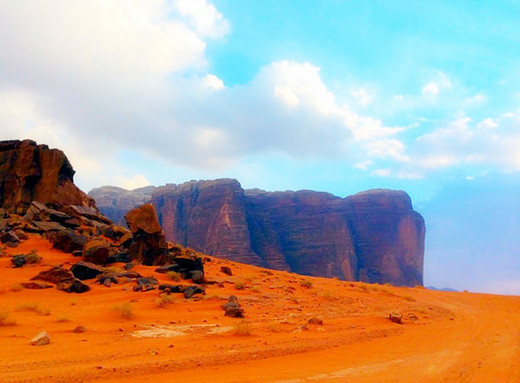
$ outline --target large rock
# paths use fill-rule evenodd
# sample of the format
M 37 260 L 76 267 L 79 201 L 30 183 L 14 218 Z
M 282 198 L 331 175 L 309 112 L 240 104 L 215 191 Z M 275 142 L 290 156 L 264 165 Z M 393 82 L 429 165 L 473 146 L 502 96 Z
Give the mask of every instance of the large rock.
M 8 212 L 16 212 L 24 214 L 33 200 L 45 203 L 58 201 L 63 204 L 68 204 L 88 206 L 94 206 L 94 201 L 74 185 L 73 180 L 74 170 L 63 152 L 56 149 L 50 149 L 45 145 L 37 145 L 35 141 L 27 140 L 22 141 L 16 140 L 0 142 L 0 206 Z
M 165 237 L 162 229 L 159 223 L 154 206 L 151 204 L 146 204 L 130 211 L 125 217 L 128 226 L 132 234 L 132 240 L 128 249 L 128 254 L 132 260 L 134 260 L 145 265 L 162 265 L 167 264 L 170 258 Z
M 83 257 L 85 262 L 89 263 L 93 263 L 99 265 L 106 265 L 107 261 L 113 252 L 111 247 L 109 243 L 103 239 L 99 238 L 94 238 L 85 243 L 83 250 Z
M 155 189 L 152 195 L 152 202 L 156 208 L 158 219 L 164 230 L 166 239 L 211 255 L 280 270 L 286 270 L 306 275 L 336 277 L 340 279 L 413 286 L 422 284 L 425 226 L 421 215 L 414 211 L 409 197 L 405 192 L 389 190 L 373 190 L 342 198 L 327 193 L 310 191 L 286 192 L 267 192 L 259 190 L 243 190 L 237 180 L 224 179 L 211 181 L 193 181 L 180 185 L 171 184 Z

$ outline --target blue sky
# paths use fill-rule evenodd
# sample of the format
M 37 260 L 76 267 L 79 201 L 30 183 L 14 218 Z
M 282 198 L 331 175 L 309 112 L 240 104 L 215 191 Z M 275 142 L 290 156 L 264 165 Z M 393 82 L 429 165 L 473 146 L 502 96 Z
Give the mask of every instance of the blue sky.
M 378 1 L 116 0 L 110 1 L 0 0 L 0 125 L 3 139 L 30 138 L 64 150 L 77 170 L 76 181 L 85 191 L 105 183 L 130 188 L 196 179 L 235 177 L 247 188 L 258 187 L 270 190 L 305 189 L 324 190 L 343 197 L 368 188 L 403 189 L 410 194 L 416 208 L 425 216 L 428 230 L 425 263 L 425 284 L 499 293 L 520 293 L 520 262 L 516 197 L 520 188 L 520 65 L 519 1 Z

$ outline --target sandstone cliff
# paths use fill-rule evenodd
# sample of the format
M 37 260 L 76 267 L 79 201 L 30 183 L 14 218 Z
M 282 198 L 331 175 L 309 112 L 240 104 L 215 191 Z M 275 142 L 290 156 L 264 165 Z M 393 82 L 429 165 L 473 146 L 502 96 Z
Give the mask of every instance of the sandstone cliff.
M 119 225 L 125 225 L 126 223 L 124 218 L 127 213 L 131 210 L 150 201 L 152 193 L 155 188 L 153 185 L 132 190 L 127 190 L 122 188 L 110 186 L 105 186 L 93 189 L 87 194 L 96 201 L 96 206 L 108 217 L 115 223 Z
M 74 185 L 73 180 L 74 170 L 64 153 L 57 149 L 51 149 L 46 145 L 38 145 L 33 140 L 0 141 L 0 207 L 12 212 L 24 213 L 30 205 L 31 201 L 39 201 L 44 203 L 57 202 L 64 204 L 88 206 L 94 206 L 94 201 Z
M 257 265 L 309 275 L 335 277 L 342 279 L 413 286 L 422 284 L 425 226 L 421 215 L 413 210 L 409 196 L 405 192 L 386 190 L 372 190 L 344 198 L 340 198 L 327 193 L 309 191 L 287 192 L 266 192 L 258 190 L 244 191 L 236 180 L 225 179 L 210 181 L 194 181 L 180 185 L 169 185 L 155 189 L 151 198 L 165 232 L 167 239 L 209 254 Z

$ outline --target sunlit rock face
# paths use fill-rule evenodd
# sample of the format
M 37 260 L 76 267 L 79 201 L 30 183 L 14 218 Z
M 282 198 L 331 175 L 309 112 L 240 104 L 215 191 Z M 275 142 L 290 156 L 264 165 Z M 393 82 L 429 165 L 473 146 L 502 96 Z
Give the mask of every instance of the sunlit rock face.
M 168 185 L 153 190 L 152 201 L 156 208 L 167 239 L 201 252 L 251 264 L 308 275 L 334 277 L 341 279 L 411 286 L 422 285 L 425 229 L 424 221 L 419 213 L 413 210 L 409 196 L 405 192 L 388 190 L 371 190 L 344 198 L 337 197 L 327 193 L 308 191 L 286 192 L 267 192 L 259 190 L 243 190 L 237 180 L 228 179 L 208 181 L 193 181 L 180 185 Z
M 64 153 L 57 149 L 51 149 L 46 145 L 37 145 L 33 140 L 12 140 L 10 141 L 0 141 L 0 207 L 9 212 L 25 213 L 32 201 L 38 201 L 44 203 L 50 203 L 55 202 L 66 205 L 94 206 L 94 201 L 73 184 L 74 170 Z

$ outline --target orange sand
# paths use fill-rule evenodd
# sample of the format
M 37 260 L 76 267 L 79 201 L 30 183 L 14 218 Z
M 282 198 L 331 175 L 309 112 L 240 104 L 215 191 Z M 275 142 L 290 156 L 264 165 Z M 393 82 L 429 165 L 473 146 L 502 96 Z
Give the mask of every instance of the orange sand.
M 91 291 L 84 294 L 68 294 L 55 289 L 39 290 L 21 290 L 16 286 L 50 266 L 76 263 L 78 259 L 51 248 L 46 240 L 33 238 L 14 249 L 7 249 L 10 254 L 23 253 L 35 248 L 43 258 L 42 264 L 13 269 L 8 258 L 0 258 L 0 311 L 10 315 L 4 322 L 17 322 L 0 326 L 0 382 L 222 382 L 491 382 L 520 382 L 520 297 L 431 291 L 421 288 L 407 288 L 346 282 L 322 278 L 310 278 L 290 273 L 271 271 L 214 258 L 205 264 L 208 279 L 224 282 L 224 287 L 209 285 L 206 296 L 189 300 L 178 294 L 172 294 L 173 302 L 161 308 L 158 290 L 138 294 L 130 290 L 134 283 L 120 284 L 110 287 L 91 285 Z M 225 317 L 220 307 L 230 294 L 235 294 L 246 311 L 246 325 L 239 319 Z M 30 339 L 40 331 L 48 331 L 52 343 L 45 346 L 30 346 Z M 132 304 L 133 316 L 126 320 L 113 307 L 124 302 Z M 405 321 L 401 326 L 386 319 L 391 311 L 401 312 Z M 154 275 L 153 267 L 138 266 L 134 269 L 145 276 Z M 88 328 L 88 332 L 76 334 L 71 331 L 80 324 Z M 231 277 L 219 272 L 224 264 L 234 271 Z M 311 317 L 323 320 L 323 324 L 306 324 Z M 160 282 L 171 282 L 165 275 L 155 274 Z M 245 328 L 246 335 L 237 335 L 240 325 Z M 246 287 L 239 290 L 235 287 L 236 281 Z

